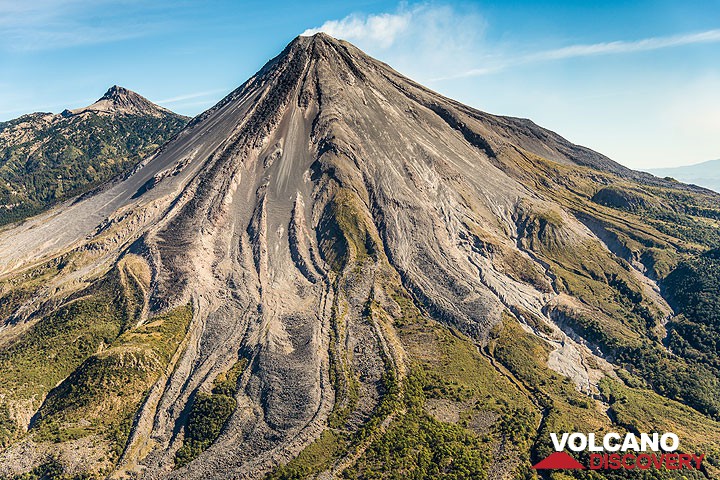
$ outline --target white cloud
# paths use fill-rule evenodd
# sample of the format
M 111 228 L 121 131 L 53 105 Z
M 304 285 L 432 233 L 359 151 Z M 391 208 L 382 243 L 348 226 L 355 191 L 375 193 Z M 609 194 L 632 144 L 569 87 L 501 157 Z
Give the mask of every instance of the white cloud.
M 323 25 L 306 30 L 302 35 L 310 35 L 321 32 L 349 41 L 368 53 L 390 64 L 405 74 L 421 81 L 429 81 L 440 72 L 469 70 L 484 58 L 484 48 L 483 39 L 486 23 L 475 7 L 469 5 L 452 7 L 447 5 L 425 3 L 411 6 L 402 3 L 396 11 L 376 14 L 352 14 L 344 18 L 326 21 Z
M 398 35 L 407 30 L 414 13 L 410 11 L 404 11 L 393 14 L 387 13 L 365 16 L 357 14 L 351 15 L 340 20 L 332 20 L 325 22 L 322 26 L 306 30 L 302 35 L 307 36 L 320 32 L 326 33 L 334 37 L 341 38 L 354 42 L 363 41 L 374 43 L 382 48 L 390 47 L 395 41 Z
M 188 100 L 202 98 L 215 95 L 224 92 L 228 93 L 233 89 L 230 88 L 226 89 L 218 89 L 206 91 L 192 93 L 180 95 L 156 101 L 156 103 L 161 104 L 168 104 L 183 103 Z M 212 100 L 208 100 L 207 102 L 200 102 L 202 103 L 206 103 Z

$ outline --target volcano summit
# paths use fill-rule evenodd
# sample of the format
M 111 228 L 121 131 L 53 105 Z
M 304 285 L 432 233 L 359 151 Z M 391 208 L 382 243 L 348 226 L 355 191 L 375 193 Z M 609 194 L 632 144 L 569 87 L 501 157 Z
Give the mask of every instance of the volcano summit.
M 694 318 L 683 314 L 681 268 L 695 268 L 716 242 L 720 194 L 636 172 L 526 120 L 485 114 L 428 90 L 343 41 L 319 34 L 297 38 L 238 89 L 201 115 L 124 178 L 0 232 L 0 476 L 58 471 L 106 478 L 494 478 L 533 478 L 532 464 L 552 452 L 549 432 L 617 430 L 674 431 L 686 446 L 716 456 L 720 437 L 717 357 L 685 328 Z

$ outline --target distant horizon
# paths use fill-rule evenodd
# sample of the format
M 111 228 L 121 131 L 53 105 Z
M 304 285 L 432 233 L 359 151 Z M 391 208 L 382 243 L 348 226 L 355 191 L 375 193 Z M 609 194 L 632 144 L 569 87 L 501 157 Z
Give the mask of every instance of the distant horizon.
M 704 161 L 691 164 L 684 165 L 680 165 L 676 167 L 665 167 L 655 168 L 651 169 L 656 171 L 663 170 L 671 170 L 679 168 L 688 167 L 695 167 L 710 163 L 719 162 L 720 162 L 720 158 L 715 158 L 717 159 L 712 159 Z
M 591 148 L 628 167 L 640 170 L 689 166 L 720 158 L 720 65 L 720 3 L 644 1 L 626 5 L 618 1 L 607 2 L 600 7 L 560 1 L 519 1 L 510 6 L 496 0 L 485 2 L 411 2 L 371 1 L 349 4 L 320 1 L 301 7 L 286 1 L 272 4 L 218 0 L 177 4 L 166 0 L 145 4 L 137 0 L 106 0 L 100 5 L 89 0 L 41 0 L 27 4 L 0 0 L 0 92 L 0 123 L 33 112 L 55 112 L 89 105 L 114 83 L 129 88 L 157 104 L 184 115 L 194 116 L 208 109 L 252 75 L 297 35 L 322 31 L 348 41 L 407 76 L 450 98 L 493 114 L 527 118 L 577 144 Z
M 720 162 L 720 158 L 715 158 L 717 159 L 712 159 L 704 161 L 691 164 L 681 165 L 670 167 L 650 168 L 646 170 L 651 173 L 654 172 L 661 172 L 677 170 L 687 168 L 691 168 L 704 166 L 704 165 L 713 163 Z
M 720 192 L 720 158 L 687 165 L 683 165 L 672 167 L 654 168 L 646 169 L 647 172 L 660 177 L 670 177 L 683 183 L 692 184 Z

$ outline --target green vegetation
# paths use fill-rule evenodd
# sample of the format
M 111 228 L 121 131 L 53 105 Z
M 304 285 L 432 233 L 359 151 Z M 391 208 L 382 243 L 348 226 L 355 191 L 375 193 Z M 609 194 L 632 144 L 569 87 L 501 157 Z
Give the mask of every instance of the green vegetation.
M 216 395 L 199 392 L 195 397 L 185 430 L 185 436 L 183 444 L 176 454 L 175 462 L 178 467 L 183 466 L 192 461 L 212 444 L 219 435 L 224 425 L 236 408 L 236 403 L 235 399 L 222 394 Z
M 110 345 L 131 321 L 128 316 L 129 306 L 120 284 L 118 271 L 115 269 L 93 285 L 74 295 L 59 308 L 36 321 L 23 335 L 11 340 L 0 348 L 0 390 L 6 403 L 31 400 L 36 408 L 48 392 L 71 373 L 86 359 L 104 345 Z
M 405 349 L 417 364 L 416 368 L 424 372 L 423 389 L 428 398 L 445 398 L 460 402 L 471 400 L 478 402 L 479 408 L 471 407 L 476 412 L 481 411 L 499 413 L 522 410 L 534 410 L 534 406 L 524 393 L 491 363 L 492 359 L 482 353 L 469 338 L 421 315 L 408 296 L 397 294 L 392 298 L 403 308 L 404 317 L 395 322 L 399 337 Z
M 115 176 L 123 174 L 169 139 L 185 125 L 187 118 L 171 114 L 161 117 L 130 115 L 107 116 L 91 112 L 62 119 L 50 124 L 41 119 L 42 114 L 35 114 L 0 124 L 0 134 L 15 127 L 19 123 L 30 121 L 37 123 L 29 137 L 18 143 L 0 140 L 0 225 L 19 220 L 37 213 L 57 202 L 85 192 Z
M 238 381 L 240 376 L 247 366 L 248 362 L 246 358 L 242 358 L 237 362 L 226 372 L 219 374 L 213 383 L 212 393 L 218 395 L 224 395 L 232 397 L 238 392 Z
M 510 371 L 525 387 L 543 412 L 543 416 L 533 449 L 533 461 L 544 458 L 552 452 L 549 433 L 554 432 L 592 431 L 599 432 L 609 427 L 610 421 L 596 409 L 594 401 L 576 390 L 575 384 L 568 378 L 558 374 L 547 367 L 547 361 L 551 349 L 546 343 L 537 337 L 524 331 L 516 320 L 506 313 L 502 323 L 494 331 L 488 348 L 490 353 Z
M 71 474 L 65 473 L 65 470 L 61 462 L 55 458 L 50 458 L 50 459 L 34 468 L 30 472 L 20 475 L 15 475 L 11 480 L 90 480 L 98 478 L 90 474 Z
M 473 428 L 479 418 L 484 418 L 504 401 L 500 398 L 495 406 L 492 397 L 484 396 L 465 385 L 459 385 L 452 381 L 443 381 L 437 376 L 430 376 L 418 367 L 409 374 L 403 385 L 403 394 L 394 406 L 396 414 L 389 426 L 376 437 L 355 464 L 344 472 L 344 478 L 432 478 L 465 479 L 486 478 L 494 444 L 501 441 L 511 448 L 512 442 L 517 440 L 520 445 L 528 440 L 532 417 L 516 416 L 517 423 L 513 424 L 508 417 L 489 426 L 484 425 Z M 460 420 L 456 423 L 448 423 L 439 420 L 427 412 L 427 401 L 432 398 L 455 400 L 459 391 L 465 393 L 465 402 L 457 406 L 460 411 Z M 526 461 L 529 457 L 520 450 L 516 454 Z
M 295 458 L 265 478 L 284 480 L 310 478 L 330 469 L 345 457 L 357 458 L 347 464 L 341 475 L 346 478 L 484 478 L 492 461 L 513 466 L 522 478 L 530 472 L 530 450 L 539 416 L 526 391 L 498 370 L 470 339 L 424 316 L 395 278 L 382 278 L 375 284 L 385 290 L 384 299 L 389 294 L 399 309 L 393 316 L 371 294 L 364 311 L 365 317 L 376 322 L 401 344 L 408 356 L 410 371 L 405 377 L 389 358 L 385 358 L 385 372 L 382 378 L 383 396 L 370 419 L 357 431 L 347 431 L 345 423 L 357 400 L 356 374 L 350 370 L 337 346 L 342 344 L 343 315 L 336 304 L 333 316 L 336 320 L 331 348 L 331 376 L 336 389 L 336 405 L 330 416 L 327 429 Z M 438 403 L 457 413 L 456 420 L 444 421 L 434 415 L 430 406 Z M 502 447 L 502 458 L 490 459 Z
M 357 194 L 346 189 L 340 189 L 326 206 L 321 220 L 319 231 L 319 243 L 324 257 L 334 270 L 339 271 L 348 264 L 362 264 L 363 260 L 368 257 L 377 258 L 377 240 L 371 226 L 372 222 L 366 216 Z
M 0 448 L 5 447 L 15 435 L 18 428 L 16 422 L 14 422 L 11 416 L 10 411 L 7 405 L 3 403 L 4 404 L 0 404 Z
M 686 359 L 669 352 L 657 341 L 633 335 L 630 331 L 599 312 L 588 314 L 559 307 L 556 312 L 560 313 L 564 323 L 585 338 L 601 347 L 605 354 L 614 359 L 615 363 L 641 379 L 639 385 L 649 386 L 661 394 L 681 401 L 707 414 L 715 416 L 718 408 L 717 390 L 720 386 L 716 377 L 706 364 Z M 669 328 L 675 323 L 670 323 Z
M 324 430 L 318 439 L 314 441 L 289 462 L 267 475 L 266 480 L 286 480 L 301 479 L 316 475 L 331 468 L 334 462 L 346 454 L 353 447 L 357 447 L 360 441 L 368 438 L 377 427 L 378 423 L 392 410 L 391 404 L 397 396 L 397 383 L 394 379 L 393 372 L 386 371 L 382 380 L 385 390 L 385 396 L 368 423 L 358 431 L 353 426 L 352 431 L 348 430 L 348 419 L 357 407 L 359 394 L 359 382 L 356 374 L 349 365 L 344 346 L 345 311 L 339 306 L 338 281 L 335 286 L 336 290 L 335 302 L 332 307 L 331 340 L 329 347 L 330 377 L 335 393 L 335 403 L 327 421 L 328 429 Z M 372 314 L 368 306 L 363 313 L 366 317 Z
M 392 321 L 400 341 L 411 362 L 409 375 L 401 383 L 389 367 L 385 381 L 387 390 L 386 399 L 373 418 L 376 422 L 373 431 L 363 436 L 372 440 L 357 462 L 343 473 L 345 478 L 485 478 L 495 448 L 502 443 L 508 459 L 519 464 L 517 472 L 529 469 L 529 451 L 537 415 L 532 403 L 513 383 L 496 370 L 469 339 L 422 315 L 405 292 L 399 289 L 390 290 L 392 297 L 401 310 L 401 316 Z M 442 421 L 429 413 L 428 405 L 437 400 L 457 413 L 457 421 Z M 390 315 L 377 304 L 370 311 L 381 321 L 390 321 Z M 383 418 L 393 419 L 386 427 L 379 427 Z
M 710 420 L 685 405 L 665 398 L 649 390 L 628 387 L 605 376 L 599 386 L 604 399 L 610 404 L 610 412 L 613 422 L 596 407 L 594 400 L 578 393 L 568 379 L 548 369 L 546 365 L 549 350 L 547 345 L 536 337 L 523 331 L 515 320 L 507 314 L 502 324 L 494 332 L 489 349 L 531 392 L 532 397 L 544 411 L 533 449 L 533 462 L 544 458 L 553 451 L 549 436 L 551 432 L 588 432 L 621 431 L 662 432 L 671 431 L 677 433 L 684 442 L 684 450 L 709 454 L 708 462 L 717 462 L 718 448 L 715 441 L 720 433 L 720 424 Z M 644 472 L 567 472 L 558 477 L 554 472 L 550 479 L 598 479 L 617 480 L 630 478 L 635 479 L 676 479 L 675 472 L 648 471 Z M 682 472 L 687 479 L 706 478 L 701 472 Z M 587 452 L 575 457 L 587 464 Z M 628 382 L 643 383 L 628 376 Z
M 28 435 L 35 442 L 63 442 L 96 435 L 98 444 L 107 449 L 107 460 L 116 460 L 124 449 L 134 416 L 150 387 L 166 369 L 184 337 L 192 316 L 192 307 L 184 306 L 151 318 L 140 326 L 136 326 L 144 309 L 146 292 L 149 286 L 149 270 L 141 257 L 127 255 L 110 270 L 84 288 L 71 294 L 57 306 L 43 308 L 45 313 L 19 333 L 5 338 L 0 349 L 0 443 L 5 445 L 23 435 L 19 423 L 28 420 L 19 416 L 35 411 Z M 9 310 L 14 310 L 25 295 L 56 276 L 75 269 L 76 255 L 67 254 L 3 280 L 1 300 Z M 59 462 L 55 461 L 34 469 L 27 478 L 85 478 L 66 475 L 54 467 Z M 49 468 L 54 474 L 42 473 Z
M 280 466 L 264 478 L 267 480 L 299 480 L 311 477 L 326 470 L 332 466 L 332 461 L 340 457 L 341 454 L 347 451 L 348 441 L 345 434 L 330 429 L 326 429 L 321 433 L 320 437 L 305 448 L 298 455 L 285 465 Z
M 555 286 L 558 291 L 569 294 L 582 302 L 582 307 L 555 306 L 551 312 L 568 326 L 601 349 L 605 355 L 643 380 L 658 393 L 682 401 L 708 415 L 717 416 L 720 411 L 720 399 L 716 394 L 720 386 L 720 379 L 706 362 L 698 361 L 698 356 L 682 354 L 688 350 L 680 348 L 670 353 L 661 342 L 663 315 L 646 297 L 642 286 L 634 276 L 628 263 L 607 251 L 600 244 L 589 240 L 575 241 L 554 214 L 548 215 L 525 207 L 519 221 L 519 229 L 522 234 L 522 244 L 545 260 L 556 277 Z M 627 252 L 636 251 L 638 257 L 647 261 L 664 261 L 662 266 L 653 264 L 657 271 L 671 272 L 675 262 L 658 241 L 649 242 L 635 232 L 633 241 L 628 227 L 645 224 L 628 211 L 623 211 L 623 217 L 612 217 L 604 211 L 587 212 L 588 204 L 572 198 L 564 199 L 561 193 L 555 195 L 560 201 L 583 211 L 582 215 L 591 213 L 614 227 L 609 231 Z M 641 214 L 659 216 L 660 205 L 667 205 L 657 200 L 646 199 L 643 207 L 637 206 Z M 698 238 L 688 237 L 673 239 L 666 237 L 679 245 L 685 241 L 687 250 Z M 671 333 L 676 340 L 682 336 L 676 333 L 681 322 L 670 324 Z M 697 330 L 693 330 L 696 338 L 701 335 Z
M 603 205 L 633 212 L 659 206 L 659 202 L 654 198 L 639 189 L 620 186 L 608 186 L 600 189 L 592 198 L 593 201 Z
M 459 425 L 450 424 L 438 421 L 426 413 L 424 407 L 425 399 L 422 374 L 413 374 L 407 378 L 403 402 L 404 411 L 388 428 L 379 439 L 373 442 L 356 464 L 344 472 L 344 478 L 362 479 L 373 478 L 406 479 L 440 478 L 445 479 L 480 479 L 487 478 L 487 469 L 489 462 L 488 448 L 480 437 Z
M 266 480 L 284 480 L 303 479 L 327 470 L 332 467 L 333 462 L 347 452 L 351 445 L 354 435 L 345 430 L 349 416 L 356 409 L 358 400 L 358 381 L 355 374 L 348 365 L 348 361 L 343 349 L 344 342 L 341 337 L 344 326 L 345 312 L 341 313 L 340 301 L 338 296 L 339 282 L 335 284 L 336 293 L 331 313 L 331 340 L 329 346 L 329 369 L 330 377 L 335 393 L 335 402 L 327 422 L 329 428 L 323 431 L 319 438 L 302 450 L 299 455 L 286 464 L 280 466 L 266 476 Z M 365 433 L 371 431 L 366 427 Z
M 89 357 L 65 380 L 49 393 L 38 415 L 38 419 L 33 429 L 34 439 L 59 442 L 96 434 L 104 434 L 111 441 L 115 459 L 121 454 L 126 444 L 133 418 L 149 389 L 170 363 L 171 359 L 184 337 L 192 317 L 192 309 L 188 304 L 152 318 L 149 322 L 123 333 L 106 349 Z
M 247 359 L 242 358 L 231 367 L 228 371 L 218 375 L 213 384 L 212 393 L 199 392 L 195 395 L 185 428 L 183 444 L 176 454 L 175 461 L 176 466 L 180 467 L 189 463 L 209 447 L 219 436 L 225 424 L 237 407 L 236 401 L 234 397 L 238 390 L 238 380 L 247 365 Z
M 662 206 L 642 211 L 640 216 L 643 220 L 651 223 L 666 234 L 691 243 L 686 250 L 691 251 L 697 251 L 697 245 L 714 248 L 720 246 L 720 234 L 718 230 L 720 215 L 716 197 L 666 188 L 655 188 L 651 192 L 660 199 Z
M 657 213 L 667 205 L 652 188 L 608 187 L 602 196 L 577 173 L 563 179 L 574 188 L 556 195 L 568 211 L 597 218 L 608 244 L 625 258 L 641 260 L 669 292 L 678 315 L 667 324 L 669 352 L 663 347 L 662 313 L 649 300 L 629 263 L 569 228 L 568 217 L 558 211 L 535 211 L 533 205 L 522 205 L 517 217 L 521 245 L 546 263 L 553 276 L 553 288 L 563 294 L 549 312 L 564 327 L 570 327 L 617 364 L 624 383 L 605 378 L 600 386 L 603 399 L 610 404 L 609 418 L 596 400 L 577 392 L 574 382 L 547 368 L 551 346 L 525 331 L 509 311 L 491 334 L 488 345 L 480 349 L 467 337 L 423 315 L 396 277 L 386 272 L 377 234 L 359 196 L 345 189 L 336 190 L 322 215 L 319 239 L 323 256 L 337 273 L 329 349 L 330 375 L 337 399 L 326 429 L 293 460 L 268 475 L 267 479 L 296 479 L 313 477 L 342 463 L 344 478 L 484 478 L 498 463 L 513 470 L 514 478 L 538 478 L 529 465 L 551 452 L 549 432 L 665 429 L 679 432 L 689 448 L 708 453 L 711 469 L 718 466 L 718 423 L 703 415 L 717 416 L 719 329 L 720 253 L 706 249 L 715 237 L 711 233 L 688 234 L 670 229 L 674 216 L 714 228 L 715 211 L 708 205 Z M 75 371 L 49 394 L 34 431 L 37 439 L 61 441 L 108 430 L 115 445 L 123 447 L 132 417 L 149 386 L 167 365 L 188 324 L 159 319 L 135 329 L 130 328 L 146 293 L 138 276 L 119 268 L 112 289 L 118 297 L 103 300 L 113 305 L 120 298 L 125 304 L 110 316 L 116 319 L 117 336 L 108 335 Z M 361 318 L 387 333 L 382 352 L 394 352 L 393 341 L 406 356 L 401 363 L 383 353 L 385 368 L 379 389 L 383 396 L 365 425 L 350 425 L 361 395 L 358 377 L 344 348 L 347 308 L 339 284 L 352 280 L 349 274 L 364 274 L 373 262 L 375 283 Z M 177 468 L 188 464 L 216 441 L 236 407 L 235 397 L 247 360 L 241 359 L 215 378 L 211 392 L 195 392 L 184 429 L 184 441 L 175 458 Z M 524 256 L 503 249 L 477 228 L 474 247 L 491 256 L 496 266 L 515 279 L 549 291 L 544 272 L 535 270 Z M 554 479 L 672 478 L 661 472 L 634 472 L 624 476 L 586 472 L 552 473 Z M 22 298 L 21 287 L 4 290 L 0 305 L 17 305 Z M 551 334 L 543 320 L 518 311 L 532 327 Z M 0 403 L 0 435 L 15 436 L 3 421 L 11 412 Z M 97 293 L 88 289 L 72 299 L 77 302 L 91 300 Z M 57 271 L 57 266 L 35 273 L 38 280 Z M 700 412 L 665 397 L 678 399 Z
M 679 315 L 668 323 L 668 346 L 676 353 L 686 358 L 690 358 L 702 363 L 710 368 L 720 377 L 720 359 L 717 354 L 720 350 L 720 249 L 714 249 L 687 261 L 683 261 L 663 282 L 673 307 Z
M 717 441 L 720 437 L 720 423 L 706 418 L 694 410 L 680 403 L 665 398 L 649 390 L 630 388 L 607 377 L 600 382 L 601 392 L 610 406 L 610 410 L 617 423 L 630 431 L 643 432 L 672 432 L 677 434 L 681 440 L 680 450 L 684 452 L 702 453 L 706 455 L 704 463 L 711 478 L 716 478 L 720 473 L 720 445 Z M 687 478 L 705 478 L 702 474 L 694 477 L 688 471 Z
M 556 277 L 555 288 L 579 299 L 582 303 L 555 306 L 549 313 L 599 348 L 615 363 L 627 369 L 618 372 L 627 384 L 640 388 L 652 388 L 657 399 L 669 402 L 656 394 L 679 400 L 707 415 L 717 417 L 720 404 L 717 393 L 720 388 L 716 359 L 718 346 L 714 332 L 720 307 L 714 248 L 720 246 L 720 213 L 716 196 L 682 190 L 674 186 L 643 186 L 594 170 L 560 165 L 529 154 L 524 170 L 531 188 L 539 188 L 599 234 L 616 255 L 610 255 L 597 245 L 563 244 L 563 226 L 538 214 L 524 244 L 548 263 Z M 662 313 L 653 310 L 629 269 L 617 256 L 631 261 L 638 260 L 647 268 L 649 277 L 658 279 L 679 315 L 667 323 L 668 338 L 661 327 Z M 699 413 L 689 410 L 684 414 L 698 416 L 700 421 L 711 421 Z M 597 188 L 599 176 L 607 187 Z
M 701 245 L 720 245 L 720 232 L 716 221 L 710 221 L 673 210 L 658 209 L 645 212 L 642 216 L 648 223 L 654 226 L 660 231 L 668 235 Z

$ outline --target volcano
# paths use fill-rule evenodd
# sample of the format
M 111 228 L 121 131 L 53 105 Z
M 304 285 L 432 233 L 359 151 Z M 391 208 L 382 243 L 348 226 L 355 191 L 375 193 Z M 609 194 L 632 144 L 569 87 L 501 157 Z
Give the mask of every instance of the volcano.
M 486 114 L 432 92 L 343 41 L 319 34 L 297 38 L 242 86 L 188 124 L 180 133 L 120 180 L 0 232 L 0 445 L 0 476 L 51 470 L 113 478 L 368 478 L 391 473 L 433 478 L 444 472 L 462 478 L 515 478 L 543 456 L 552 432 L 574 426 L 585 432 L 613 428 L 618 415 L 645 428 L 661 417 L 672 419 L 685 448 L 704 449 L 720 432 L 717 370 L 698 356 L 666 348 L 675 317 L 673 298 L 658 286 L 684 262 L 692 262 L 714 242 L 719 194 L 628 169 L 527 120 Z

